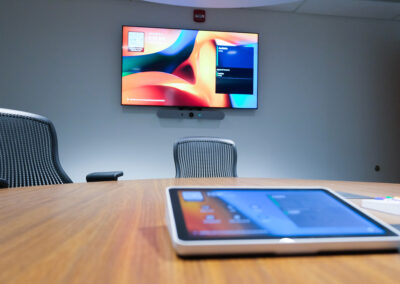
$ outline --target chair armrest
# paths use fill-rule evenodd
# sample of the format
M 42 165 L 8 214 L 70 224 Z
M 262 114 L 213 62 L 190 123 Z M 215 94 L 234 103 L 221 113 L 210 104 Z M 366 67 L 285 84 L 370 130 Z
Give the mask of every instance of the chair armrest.
M 120 176 L 123 176 L 123 172 L 121 171 L 113 171 L 111 172 L 96 172 L 88 174 L 86 177 L 87 182 L 110 181 L 117 181 Z
M 0 188 L 8 188 L 9 186 L 8 182 L 6 182 L 8 181 L 2 178 L 0 178 Z

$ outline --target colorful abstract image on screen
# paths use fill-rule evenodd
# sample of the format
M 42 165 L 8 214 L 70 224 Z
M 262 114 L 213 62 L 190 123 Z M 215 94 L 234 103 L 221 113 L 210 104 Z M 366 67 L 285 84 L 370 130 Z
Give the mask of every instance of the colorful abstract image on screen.
M 257 109 L 258 41 L 258 35 L 250 33 L 204 31 L 123 26 L 122 49 L 122 105 L 142 105 L 210 108 L 240 108 Z

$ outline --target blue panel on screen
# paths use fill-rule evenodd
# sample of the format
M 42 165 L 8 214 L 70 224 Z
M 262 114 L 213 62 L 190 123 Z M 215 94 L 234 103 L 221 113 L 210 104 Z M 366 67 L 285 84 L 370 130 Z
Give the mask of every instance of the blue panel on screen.
M 254 52 L 253 47 L 235 46 L 218 46 L 218 58 L 217 67 L 241 68 L 246 68 L 253 69 L 253 64 Z
M 258 49 L 256 44 L 248 44 L 250 45 L 246 45 L 246 47 L 252 47 L 254 52 L 255 56 L 253 56 L 253 68 L 254 72 L 253 77 L 253 95 L 235 94 L 230 94 L 230 98 L 231 102 L 233 108 L 257 108 L 258 102 L 257 96 L 258 96 L 257 92 L 258 80 L 258 58 L 257 60 Z

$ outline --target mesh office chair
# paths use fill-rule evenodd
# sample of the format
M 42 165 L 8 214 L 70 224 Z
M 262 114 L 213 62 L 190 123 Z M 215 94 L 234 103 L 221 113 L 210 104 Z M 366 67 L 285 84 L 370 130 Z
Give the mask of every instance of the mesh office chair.
M 200 177 L 237 177 L 237 173 L 236 169 L 237 163 L 237 152 L 235 144 L 232 140 L 210 137 L 186 137 L 175 142 L 173 150 L 177 178 Z
M 64 171 L 59 161 L 57 138 L 55 128 L 50 120 L 42 116 L 25 112 L 0 108 L 0 188 L 57 184 L 72 183 L 72 181 Z M 111 180 L 115 180 L 124 173 L 120 172 L 91 173 L 87 177 L 87 181 Z

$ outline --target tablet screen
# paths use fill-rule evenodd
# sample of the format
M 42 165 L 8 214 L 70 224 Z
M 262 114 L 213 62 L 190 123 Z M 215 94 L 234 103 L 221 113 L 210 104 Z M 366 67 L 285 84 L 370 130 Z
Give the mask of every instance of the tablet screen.
M 395 234 L 358 210 L 347 204 L 325 189 L 204 189 L 190 189 L 176 188 L 170 190 L 170 194 L 179 237 L 184 240 L 213 239 L 239 239 L 298 238 L 347 237 L 354 236 L 389 236 Z

